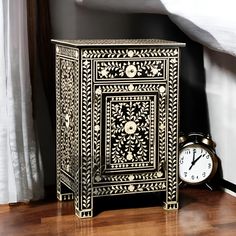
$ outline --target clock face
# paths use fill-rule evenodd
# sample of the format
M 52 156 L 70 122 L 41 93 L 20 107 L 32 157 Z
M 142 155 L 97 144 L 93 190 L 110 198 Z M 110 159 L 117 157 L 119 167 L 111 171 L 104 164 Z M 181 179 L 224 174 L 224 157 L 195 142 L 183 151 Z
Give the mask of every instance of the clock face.
M 184 148 L 180 151 L 179 160 L 179 175 L 181 179 L 185 182 L 192 184 L 196 184 L 202 182 L 208 178 L 211 174 L 213 170 L 213 161 L 210 153 L 206 149 L 199 145 L 194 144 L 188 146 Z

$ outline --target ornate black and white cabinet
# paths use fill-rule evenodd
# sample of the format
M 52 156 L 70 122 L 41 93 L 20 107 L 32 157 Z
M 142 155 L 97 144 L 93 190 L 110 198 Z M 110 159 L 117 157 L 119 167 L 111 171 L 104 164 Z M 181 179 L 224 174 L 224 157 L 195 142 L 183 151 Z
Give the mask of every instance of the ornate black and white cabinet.
M 57 117 L 57 189 L 58 199 L 63 200 L 75 199 L 75 213 L 81 217 L 93 217 L 93 197 L 165 191 L 166 195 L 165 209 L 178 209 L 178 203 L 178 103 L 179 50 L 184 44 L 175 42 L 156 40 L 94 40 L 60 41 L 54 40 L 56 51 L 56 83 Z

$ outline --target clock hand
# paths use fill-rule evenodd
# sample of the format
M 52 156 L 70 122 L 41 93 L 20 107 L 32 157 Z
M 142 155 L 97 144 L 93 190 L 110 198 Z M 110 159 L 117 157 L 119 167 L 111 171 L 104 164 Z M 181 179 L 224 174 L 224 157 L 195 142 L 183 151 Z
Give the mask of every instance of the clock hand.
M 197 160 L 196 158 L 195 160 L 191 162 L 191 165 L 189 169 L 190 171 L 195 164 L 202 156 L 201 154 L 198 158 L 197 156 Z
M 192 162 L 194 162 L 195 161 L 195 157 L 196 149 L 194 149 L 193 152 L 193 158 Z
M 194 165 L 202 156 L 201 154 L 195 161 L 194 159 Z

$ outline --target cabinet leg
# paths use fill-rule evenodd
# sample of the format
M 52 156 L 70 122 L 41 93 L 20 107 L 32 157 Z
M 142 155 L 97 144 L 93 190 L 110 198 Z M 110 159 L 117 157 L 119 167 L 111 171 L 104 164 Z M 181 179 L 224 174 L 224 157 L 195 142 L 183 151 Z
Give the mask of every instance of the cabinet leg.
M 81 171 L 78 171 L 75 180 L 74 197 L 75 213 L 78 217 L 82 218 L 86 218 L 93 217 L 93 195 L 92 190 L 91 175 L 91 171 L 83 173 L 83 171 L 82 173 L 83 168 L 81 168 Z
M 83 218 L 88 218 L 93 217 L 93 210 L 91 209 L 85 210 L 81 210 L 75 209 L 75 213 L 78 217 Z
M 88 218 L 93 217 L 93 209 L 90 207 L 93 205 L 92 201 L 93 203 L 93 198 L 91 197 L 87 198 L 86 203 L 85 205 L 85 198 L 82 202 L 81 200 L 82 200 L 80 196 L 75 196 L 75 213 L 78 217 L 83 218 Z
M 178 203 L 179 202 L 164 202 L 164 209 L 167 210 L 177 210 L 179 208 Z
M 73 194 L 72 190 L 68 189 L 63 183 L 58 183 L 57 186 L 57 199 L 60 201 L 69 201 L 74 200 L 74 192 Z

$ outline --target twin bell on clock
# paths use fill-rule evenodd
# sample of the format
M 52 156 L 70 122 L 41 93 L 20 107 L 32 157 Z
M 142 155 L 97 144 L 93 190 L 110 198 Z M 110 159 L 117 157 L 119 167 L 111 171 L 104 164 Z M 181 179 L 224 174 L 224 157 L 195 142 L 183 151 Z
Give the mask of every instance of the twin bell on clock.
M 218 166 L 218 159 L 215 152 L 215 142 L 211 139 L 209 135 L 206 136 L 200 133 L 191 133 L 187 136 L 181 135 L 179 138 L 179 175 L 181 182 L 192 185 L 205 184 L 209 183 L 210 181 L 216 173 Z

